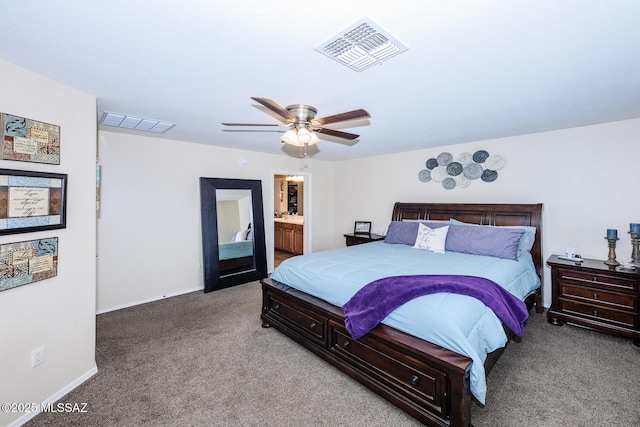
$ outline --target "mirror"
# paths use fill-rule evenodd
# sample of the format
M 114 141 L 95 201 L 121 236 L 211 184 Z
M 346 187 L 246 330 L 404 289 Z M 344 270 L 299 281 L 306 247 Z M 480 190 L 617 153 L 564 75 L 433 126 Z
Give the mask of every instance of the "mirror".
M 204 291 L 208 292 L 267 277 L 266 252 L 261 181 L 218 178 L 200 178 L 204 282 Z

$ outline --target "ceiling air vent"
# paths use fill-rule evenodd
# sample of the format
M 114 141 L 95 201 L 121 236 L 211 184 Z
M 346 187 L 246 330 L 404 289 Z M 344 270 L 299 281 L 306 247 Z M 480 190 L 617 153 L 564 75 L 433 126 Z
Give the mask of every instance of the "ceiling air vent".
M 358 72 L 387 60 L 394 56 L 409 49 L 368 18 L 364 18 L 314 49 L 319 52 Z
M 127 116 L 123 114 L 104 112 L 101 123 L 107 126 L 112 126 L 127 129 L 132 129 L 157 133 L 163 133 L 175 125 L 174 123 L 160 121 L 158 120 L 148 119 L 131 116 Z

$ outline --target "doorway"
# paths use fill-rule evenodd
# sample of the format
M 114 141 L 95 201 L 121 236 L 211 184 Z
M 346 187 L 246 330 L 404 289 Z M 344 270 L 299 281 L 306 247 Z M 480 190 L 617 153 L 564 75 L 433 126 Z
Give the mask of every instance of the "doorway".
M 274 268 L 278 267 L 281 262 L 289 258 L 305 253 L 308 246 L 308 238 L 310 226 L 308 187 L 309 177 L 302 175 L 296 175 L 284 172 L 276 172 L 273 176 L 273 204 L 274 210 L 273 215 L 273 240 Z

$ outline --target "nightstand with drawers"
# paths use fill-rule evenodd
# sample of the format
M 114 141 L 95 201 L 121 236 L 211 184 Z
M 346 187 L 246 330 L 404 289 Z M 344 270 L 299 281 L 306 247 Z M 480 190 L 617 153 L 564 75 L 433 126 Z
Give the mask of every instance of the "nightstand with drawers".
M 377 241 L 385 239 L 385 236 L 383 236 L 371 233 L 372 234 L 358 234 L 351 233 L 347 234 L 343 234 L 346 239 L 346 246 L 350 246 Z
M 549 323 L 559 326 L 567 322 L 631 338 L 636 346 L 640 346 L 640 273 L 638 269 L 630 271 L 608 266 L 602 260 L 586 259 L 579 263 L 560 259 L 556 254 L 546 260 L 551 269 L 552 291 L 551 306 L 547 313 Z

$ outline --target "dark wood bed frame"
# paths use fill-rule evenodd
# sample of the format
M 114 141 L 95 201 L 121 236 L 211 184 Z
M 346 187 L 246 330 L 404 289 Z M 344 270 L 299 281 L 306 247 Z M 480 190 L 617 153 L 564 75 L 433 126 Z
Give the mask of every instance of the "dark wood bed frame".
M 343 313 L 340 308 L 271 279 L 262 279 L 263 303 L 261 318 L 265 327 L 272 326 L 425 424 L 431 426 L 471 427 L 470 411 L 472 396 L 469 390 L 469 379 L 466 371 L 471 359 L 436 345 L 381 324 L 359 340 L 353 340 L 345 328 Z M 399 203 L 394 204 L 392 220 L 414 219 L 445 220 L 452 218 L 469 223 L 504 226 L 533 226 L 537 228 L 535 244 L 531 252 L 538 275 L 542 278 L 543 265 L 541 250 L 541 204 L 459 204 Z M 505 348 L 501 348 L 488 355 L 485 365 L 487 375 Z M 530 309 L 535 302 L 537 312 L 542 314 L 541 295 L 539 291 L 527 300 Z

